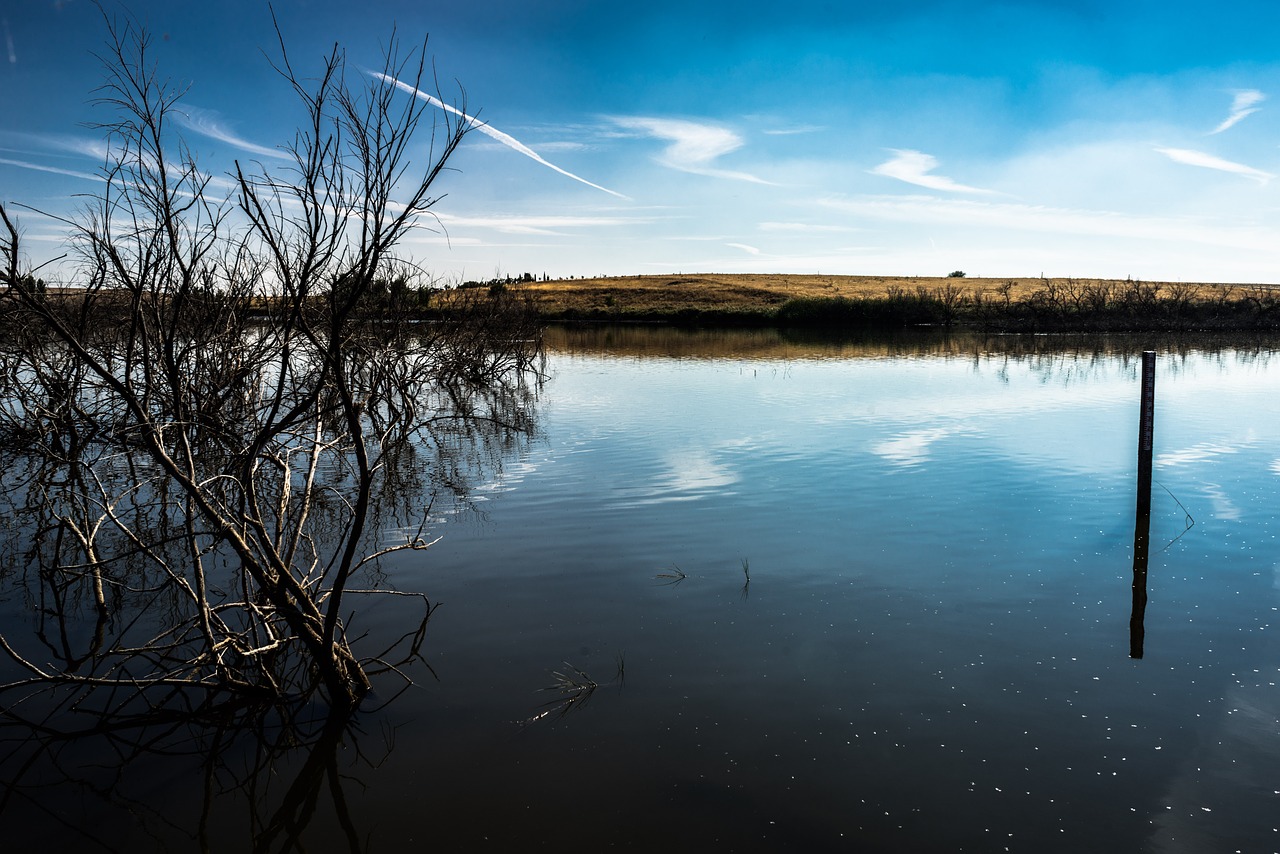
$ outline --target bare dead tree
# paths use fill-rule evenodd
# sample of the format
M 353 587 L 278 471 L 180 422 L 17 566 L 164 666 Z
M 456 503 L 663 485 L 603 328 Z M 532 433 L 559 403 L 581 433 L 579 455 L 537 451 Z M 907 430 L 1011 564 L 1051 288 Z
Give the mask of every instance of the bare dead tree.
M 385 282 L 404 268 L 396 247 L 438 200 L 432 188 L 469 126 L 363 74 L 349 81 L 344 55 L 335 48 L 313 80 L 296 73 L 281 38 L 277 71 L 298 97 L 306 118 L 287 150 L 291 167 L 278 174 L 238 162 L 225 199 L 172 126 L 182 93 L 151 67 L 148 36 L 134 24 L 110 22 L 100 101 L 115 117 L 101 126 L 109 145 L 103 189 L 85 215 L 69 221 L 78 266 L 73 288 L 44 289 L 24 267 L 18 225 L 0 204 L 1 301 L 8 318 L 0 409 L 0 441 L 10 449 L 31 534 L 27 557 L 39 565 L 38 593 L 89 609 L 97 628 L 88 641 L 64 625 L 51 632 L 66 641 L 22 650 L 10 634 L 0 634 L 0 646 L 26 675 L 0 687 L 10 697 L 55 686 L 76 698 L 97 691 L 107 708 L 194 706 L 224 698 L 280 697 L 313 679 L 336 708 L 353 708 L 370 689 L 369 663 L 352 649 L 342 610 L 354 577 L 389 550 L 426 548 L 422 529 L 391 545 L 370 540 L 369 524 L 383 493 L 415 446 L 441 447 L 444 436 L 472 437 L 478 423 L 510 431 L 526 428 L 518 382 L 539 353 L 538 335 L 511 300 L 495 300 L 426 331 L 365 321 Z M 393 37 L 381 73 L 417 88 L 429 85 L 424 45 L 404 53 Z

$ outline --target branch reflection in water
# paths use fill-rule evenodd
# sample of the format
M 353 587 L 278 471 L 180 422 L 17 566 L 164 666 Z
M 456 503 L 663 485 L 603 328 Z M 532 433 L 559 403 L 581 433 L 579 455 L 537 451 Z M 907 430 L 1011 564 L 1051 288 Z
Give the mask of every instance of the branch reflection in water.
M 9 487 L 0 499 L 9 530 L 0 544 L 0 596 L 11 605 L 0 641 L 10 661 L 0 671 L 0 810 L 9 840 L 50 838 L 50 820 L 86 842 L 93 832 L 83 813 L 115 815 L 111 837 L 198 838 L 248 826 L 255 850 L 291 850 L 324 796 L 333 801 L 319 811 L 335 820 L 355 851 L 361 838 L 345 811 L 344 781 L 371 765 L 353 708 L 331 702 L 314 661 L 273 617 L 271 606 L 230 549 L 124 435 L 85 434 L 81 420 L 59 433 L 49 421 L 38 435 L 15 419 L 35 392 L 69 380 L 74 365 L 54 346 L 5 355 L 8 375 L 31 377 L 16 399 L 10 386 L 1 460 Z M 429 547 L 443 512 L 467 507 L 474 484 L 492 479 L 534 434 L 538 379 L 524 366 L 478 385 L 438 370 L 442 342 L 456 340 L 459 330 L 444 324 L 430 331 L 367 327 L 363 337 L 364 371 L 396 368 L 395 381 L 370 386 L 362 416 L 380 439 L 366 525 L 351 521 L 349 448 L 340 429 L 327 429 L 319 412 L 307 430 L 323 439 L 308 448 L 305 468 L 291 464 L 298 445 L 282 446 L 270 488 L 275 523 L 295 522 L 295 564 L 321 604 L 326 600 L 325 568 L 354 543 L 359 552 L 347 590 L 343 635 L 365 652 L 357 661 L 373 689 L 361 708 L 371 711 L 432 671 L 421 655 L 428 622 L 436 606 L 425 594 L 397 591 L 380 569 L 380 559 L 392 551 Z M 205 798 L 190 815 L 159 814 L 147 807 L 152 768 L 169 778 L 178 767 L 204 778 Z M 220 449 L 242 446 L 252 438 L 228 418 L 207 427 L 218 432 L 197 454 L 204 480 L 216 480 L 227 461 Z M 390 625 L 361 623 L 366 598 L 389 595 L 419 600 L 419 617 Z M 94 407 L 94 394 L 69 398 L 68 407 Z M 212 820 L 236 809 L 248 810 L 249 820 Z M 233 675 L 247 671 L 257 674 L 256 684 Z M 203 599 L 190 595 L 197 582 L 204 587 Z

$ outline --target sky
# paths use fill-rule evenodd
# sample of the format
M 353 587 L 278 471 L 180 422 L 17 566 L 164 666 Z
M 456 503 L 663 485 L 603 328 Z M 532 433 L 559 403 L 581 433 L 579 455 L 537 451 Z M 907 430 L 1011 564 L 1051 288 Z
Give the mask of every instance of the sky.
M 437 217 L 407 239 L 401 250 L 446 282 L 530 273 L 558 276 L 739 272 L 942 276 L 954 270 L 989 277 L 1063 276 L 1280 283 L 1280 3 L 1225 0 L 1215 3 L 1135 0 L 759 2 L 755 0 L 650 0 L 642 4 L 572 0 L 366 0 L 274 0 L 273 7 L 294 68 L 311 75 L 336 42 L 345 50 L 351 80 L 362 85 L 395 86 L 373 75 L 394 32 L 403 49 L 425 44 L 444 101 L 470 116 L 474 125 L 438 183 Z M 100 189 L 107 108 L 94 103 L 107 31 L 101 10 L 90 0 L 0 0 L 0 199 L 20 216 L 27 254 L 35 264 L 63 253 L 63 228 L 54 217 L 74 214 Z M 178 105 L 180 131 L 206 173 L 224 176 L 239 159 L 282 170 L 280 146 L 292 140 L 301 114 L 296 98 L 271 66 L 280 54 L 266 1 L 102 0 L 108 15 L 132 15 L 153 37 L 158 72 L 187 90 Z M 415 162 L 426 162 L 425 134 Z

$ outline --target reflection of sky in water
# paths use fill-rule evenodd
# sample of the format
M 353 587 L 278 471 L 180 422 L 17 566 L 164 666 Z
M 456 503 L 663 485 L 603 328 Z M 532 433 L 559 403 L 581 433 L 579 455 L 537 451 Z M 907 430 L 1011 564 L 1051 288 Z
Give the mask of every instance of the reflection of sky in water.
M 636 507 L 650 504 L 693 501 L 712 495 L 728 496 L 733 494 L 731 487 L 742 478 L 727 461 L 717 459 L 715 450 L 690 447 L 659 451 L 654 467 L 648 470 L 641 468 L 630 476 L 627 481 L 614 484 L 615 504 Z
M 929 458 L 931 446 L 935 443 L 963 432 L 963 428 L 936 427 L 926 429 L 909 431 L 872 445 L 871 451 L 892 464 L 906 466 L 922 464 Z
M 361 720 L 395 738 L 376 770 L 350 769 L 354 823 L 383 850 L 412 850 L 427 832 L 449 851 L 563 846 L 569 804 L 575 837 L 640 850 L 773 851 L 1197 851 L 1274 849 L 1280 706 L 1280 548 L 1280 361 L 1160 360 L 1145 659 L 1129 659 L 1138 380 L 1132 364 L 1113 358 L 904 357 L 763 362 L 552 355 L 535 438 L 514 448 L 471 493 L 477 514 L 436 506 L 429 528 L 389 527 L 387 537 L 442 537 L 431 549 L 389 556 L 380 564 L 397 590 L 426 592 L 436 604 L 422 651 L 433 670 L 402 696 Z M 606 683 L 621 655 L 626 659 L 623 684 L 602 684 L 587 708 L 522 728 L 546 703 L 549 672 L 579 668 Z M 395 635 L 421 612 L 407 597 L 386 597 L 355 616 L 358 630 Z M 195 802 L 163 772 L 158 797 Z
M 766 362 L 552 355 L 539 438 L 527 456 L 538 468 L 486 506 L 489 527 L 453 529 L 429 556 L 431 590 L 448 604 L 432 627 L 432 654 L 443 672 L 432 698 L 448 707 L 436 716 L 509 722 L 526 712 L 508 686 L 535 688 L 562 659 L 608 678 L 614 652 L 626 653 L 627 683 L 562 728 L 525 736 L 495 754 L 483 725 L 450 749 L 415 732 L 443 769 L 424 796 L 448 800 L 459 779 L 510 780 L 496 795 L 540 815 L 569 799 L 587 816 L 594 810 L 640 827 L 651 815 L 710 849 L 729 831 L 741 850 L 834 850 L 866 830 L 883 850 L 997 850 L 1010 833 L 1030 851 L 1191 850 L 1176 840 L 1271 839 L 1273 795 L 1258 788 L 1276 744 L 1264 727 L 1280 713 L 1274 620 L 1280 597 L 1276 452 L 1280 438 L 1280 367 L 1163 357 L 1159 367 L 1146 660 L 1129 660 L 1138 379 L 1119 359 L 892 358 Z M 688 576 L 677 585 L 654 579 L 672 566 Z
M 699 492 L 726 488 L 737 482 L 740 476 L 728 466 L 713 459 L 711 453 L 695 448 L 668 455 L 665 459 L 669 472 L 669 479 L 665 485 L 667 489 L 681 493 Z
M 1236 521 L 1241 518 L 1242 512 L 1239 506 L 1233 502 L 1220 485 L 1215 483 L 1203 482 L 1201 487 L 1210 504 L 1214 517 L 1226 521 Z
M 1213 443 L 1203 443 L 1173 451 L 1159 454 L 1155 460 L 1155 465 L 1166 466 L 1173 466 L 1204 462 L 1225 454 L 1233 454 L 1252 443 L 1251 437 L 1246 439 L 1236 446 Z
M 552 388 L 553 412 L 606 433 L 638 422 L 670 444 L 673 453 L 750 441 L 767 453 L 793 456 L 826 452 L 871 453 L 899 466 L 927 463 L 936 444 L 963 437 L 987 454 L 1027 465 L 1081 473 L 1114 474 L 1132 466 L 1136 426 L 1136 374 L 1113 361 L 1091 362 L 1089 372 L 1076 370 L 1064 359 L 1054 369 L 1005 359 L 891 359 L 795 362 L 783 370 L 761 368 L 748 362 L 691 362 L 655 359 L 634 364 L 623 384 L 607 376 L 605 364 L 590 356 L 567 359 Z M 1193 474 L 1196 464 L 1249 447 L 1265 446 L 1280 437 L 1276 407 L 1259 409 L 1259 383 L 1276 382 L 1251 370 L 1222 370 L 1214 360 L 1190 358 L 1174 363 L 1165 358 L 1157 382 L 1156 472 L 1178 466 Z M 705 469 L 709 461 L 689 459 L 689 471 Z M 717 458 L 714 479 L 730 478 Z

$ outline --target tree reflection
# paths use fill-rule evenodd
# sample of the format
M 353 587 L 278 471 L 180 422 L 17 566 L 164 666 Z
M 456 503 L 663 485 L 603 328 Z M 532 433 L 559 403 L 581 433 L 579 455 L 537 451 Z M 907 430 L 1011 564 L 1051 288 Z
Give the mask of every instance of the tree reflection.
M 311 656 L 283 631 L 272 635 L 239 616 L 241 611 L 267 612 L 269 605 L 239 571 L 235 554 L 193 522 L 185 499 L 122 444 L 67 440 L 57 452 L 12 446 L 0 453 L 8 487 L 0 502 L 9 529 L 0 541 L 0 592 L 7 614 L 0 640 L 11 662 L 0 674 L 0 816 L 13 839 L 49 840 L 52 822 L 69 844 L 114 849 L 121 840 L 157 839 L 160 850 L 189 838 L 214 851 L 233 826 L 233 847 L 265 851 L 301 850 L 306 829 L 319 816 L 332 844 L 360 851 L 371 829 L 355 827 L 345 789 L 376 761 L 362 752 L 369 739 L 354 708 L 331 702 Z M 298 553 L 314 568 L 335 560 L 354 539 L 360 554 L 345 593 L 344 631 L 363 651 L 358 661 L 373 690 L 361 707 L 368 713 L 432 670 L 422 655 L 427 626 L 436 605 L 425 594 L 398 590 L 381 565 L 392 551 L 427 548 L 437 533 L 443 509 L 467 505 L 474 485 L 489 479 L 534 436 L 538 375 L 519 370 L 478 385 L 424 366 L 442 337 L 459 334 L 445 324 L 424 334 L 391 327 L 365 330 L 365 366 L 377 365 L 390 350 L 402 377 L 365 411 L 380 433 L 378 474 L 364 530 L 353 530 L 350 515 L 351 473 L 339 455 L 317 461 L 292 500 L 308 502 Z M 202 782 L 199 810 L 174 813 L 149 786 L 153 774 L 173 775 Z M 224 689 L 215 667 L 242 668 L 250 659 L 261 675 L 259 691 L 240 685 Z M 393 596 L 395 620 L 363 621 L 364 599 Z M 190 597 L 190 566 L 202 566 L 207 612 Z M 221 622 L 227 641 L 210 651 L 201 626 L 203 619 Z M 115 816 L 105 832 L 86 822 L 86 814 Z M 235 445 L 231 424 L 219 423 L 220 445 Z
M 0 815 L 6 816 L 6 846 L 40 845 L 71 850 L 172 850 L 196 842 L 202 850 L 302 851 L 307 829 L 319 813 L 343 842 L 329 847 L 361 851 L 369 829 L 359 830 L 351 814 L 345 789 L 377 759 L 361 753 L 362 737 L 350 716 L 337 711 L 319 712 L 305 697 L 268 707 L 222 707 L 207 714 L 176 715 L 158 711 L 102 716 L 75 729 L 53 724 L 61 715 L 41 722 L 7 719 L 0 727 L 0 766 L 6 769 L 0 789 Z M 183 794 L 195 796 L 188 803 L 156 795 L 155 777 L 179 780 Z

